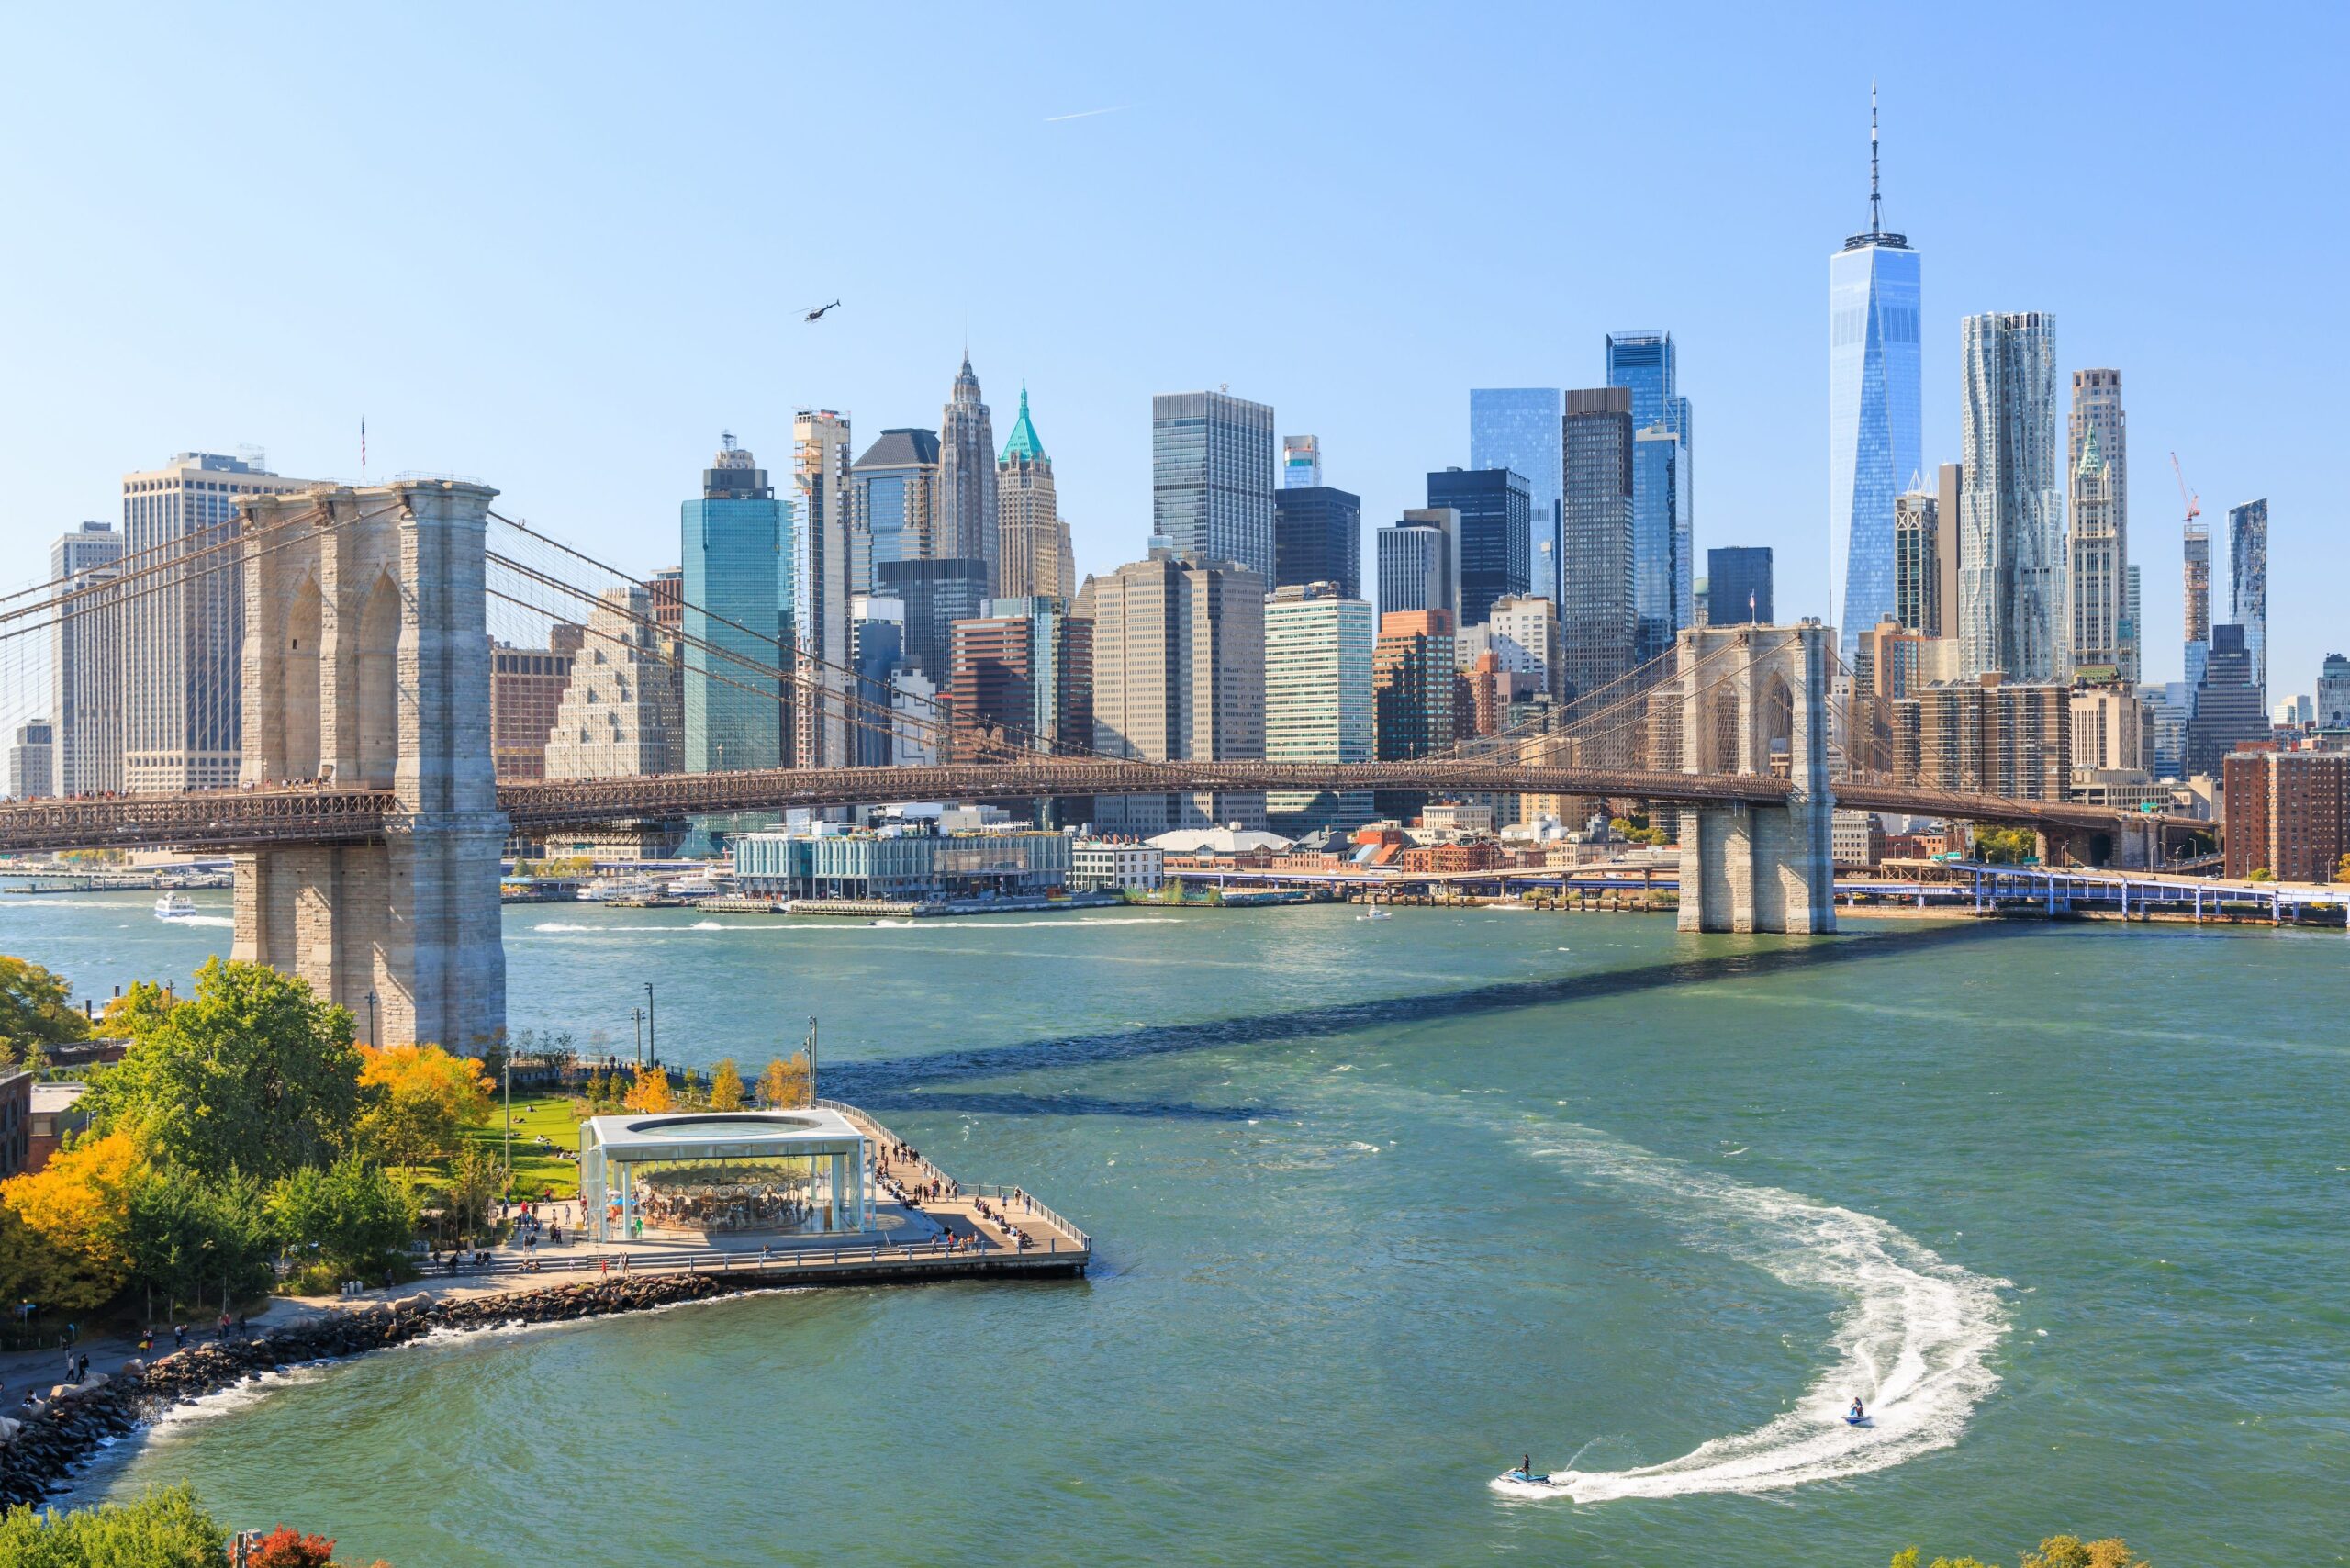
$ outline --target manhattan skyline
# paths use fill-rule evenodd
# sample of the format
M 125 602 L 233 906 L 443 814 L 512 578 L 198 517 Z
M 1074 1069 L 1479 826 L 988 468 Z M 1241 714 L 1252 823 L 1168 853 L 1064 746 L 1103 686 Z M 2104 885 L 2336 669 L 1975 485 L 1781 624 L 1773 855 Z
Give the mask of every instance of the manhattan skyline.
M 2178 500 L 2160 470 L 2177 448 L 2210 519 L 2266 497 L 2276 568 L 2267 608 L 2271 695 L 2306 691 L 2336 643 L 2340 509 L 2318 465 L 2341 411 L 2342 302 L 2250 283 L 2328 266 L 2343 221 L 2322 203 L 2316 69 L 2343 24 L 2304 14 L 2259 104 L 2187 114 L 2265 29 L 2189 38 L 2154 17 L 2118 29 L 2017 10 L 2039 61 L 2097 61 L 2101 124 L 2091 148 L 2062 120 L 2062 79 L 2024 62 L 1942 72 L 1955 30 L 1855 10 L 1797 42 L 1733 19 L 1675 55 L 1684 113 L 1633 117 L 1634 87 L 1578 68 L 1637 39 L 1635 26 L 1520 9 L 1437 30 L 1404 17 L 1303 18 L 1321 69 L 1303 73 L 1123 18 L 1055 11 L 1017 45 L 951 17 L 903 37 L 831 18 L 737 17 L 729 51 L 772 59 L 890 57 L 862 97 L 843 74 L 798 71 L 789 109 L 722 103 L 696 86 L 697 46 L 604 20 L 554 32 L 524 21 L 467 19 L 458 51 L 438 20 L 302 18 L 223 36 L 157 11 L 104 27 L 62 16 L 26 23 L 24 44 L 59 62 L 0 112 L 20 158 L 0 174 L 25 242 L 0 259 L 11 363 L 0 430 L 0 536 L 29 581 L 56 535 L 119 514 L 119 476 L 182 452 L 263 444 L 277 473 L 358 477 L 358 421 L 368 420 L 374 476 L 410 468 L 480 475 L 520 513 L 650 571 L 647 532 L 676 515 L 722 429 L 783 454 L 794 408 L 840 408 L 858 432 L 930 424 L 963 344 L 1001 401 L 1024 378 L 1052 415 L 1057 482 L 1082 576 L 1139 557 L 1149 529 L 1149 397 L 1224 386 L 1322 440 L 1325 482 L 1361 495 L 1367 528 L 1417 502 L 1428 471 L 1467 462 L 1471 387 L 1601 385 L 1607 331 L 1647 324 L 1674 334 L 1683 391 L 1707 411 L 1707 476 L 1694 547 L 1772 546 L 1782 617 L 1830 612 L 1822 256 L 1867 222 L 1867 83 L 1881 84 L 1886 221 L 1926 254 L 1921 465 L 1958 455 L 1959 319 L 1985 310 L 2044 310 L 2064 322 L 2058 370 L 2113 365 L 2126 377 L 2137 463 L 2131 554 L 2145 572 L 2145 679 L 2178 675 Z M 1580 82 L 1578 155 L 1528 163 L 1508 176 L 1509 242 L 1481 250 L 1416 245 L 1431 190 L 1476 196 L 1492 168 L 1561 134 L 1539 89 L 1563 73 Z M 820 130 L 848 192 L 912 159 L 924 199 L 811 225 L 789 146 Z M 1300 199 L 1358 244 L 1238 246 L 1151 218 L 1214 198 L 1271 238 Z M 1441 124 L 1396 122 L 1387 106 L 1476 59 L 1497 84 Z M 151 206 L 196 207 L 205 241 L 158 269 L 124 241 Z M 176 84 L 87 115 L 61 86 L 103 63 L 129 81 Z M 341 117 L 337 95 L 398 80 L 410 115 Z M 316 252 L 282 243 L 285 218 L 310 209 L 350 238 Z M 1659 204 L 1653 242 L 1589 218 Z M 1079 243 L 1028 243 L 1039 210 Z M 1666 198 L 1651 177 L 1659 158 L 1683 172 Z M 812 326 L 799 312 L 839 295 L 845 307 Z M 950 263 L 930 236 L 965 232 Z M 710 204 L 713 177 L 748 199 Z

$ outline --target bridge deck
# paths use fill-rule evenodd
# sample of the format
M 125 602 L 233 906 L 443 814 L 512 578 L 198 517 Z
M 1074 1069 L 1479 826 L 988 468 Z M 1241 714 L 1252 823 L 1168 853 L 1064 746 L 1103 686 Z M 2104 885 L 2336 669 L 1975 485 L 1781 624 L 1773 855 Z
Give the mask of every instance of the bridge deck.
M 1247 762 L 1152 763 L 1048 758 L 1012 763 L 873 768 L 794 768 L 502 784 L 496 799 L 514 829 L 528 833 L 636 819 L 922 800 L 1020 800 L 1166 792 L 1296 790 L 1533 793 L 1690 805 L 1770 805 L 1789 800 L 1791 785 L 1768 776 L 1658 772 L 1444 758 L 1352 765 Z M 300 786 L 143 796 L 28 800 L 0 804 L 0 855 L 58 849 L 168 846 L 210 849 L 376 841 L 404 814 L 392 790 Z M 2131 826 L 2210 833 L 2210 823 L 2063 802 L 2040 802 L 1852 780 L 1834 787 L 1838 803 L 1852 808 L 2058 830 L 2112 831 Z

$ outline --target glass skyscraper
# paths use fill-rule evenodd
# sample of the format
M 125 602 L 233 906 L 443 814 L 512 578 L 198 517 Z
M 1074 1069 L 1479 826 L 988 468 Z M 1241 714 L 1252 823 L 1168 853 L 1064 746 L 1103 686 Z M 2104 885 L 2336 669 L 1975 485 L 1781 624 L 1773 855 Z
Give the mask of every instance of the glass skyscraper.
M 1275 577 L 1273 519 L 1275 442 L 1272 408 L 1219 392 L 1158 395 L 1153 398 L 1153 534 L 1172 551 L 1205 565 L 1235 563 L 1270 584 Z
M 1847 239 L 1830 266 L 1830 521 L 1832 580 L 1840 572 L 1843 585 L 1841 643 L 1848 658 L 1856 649 L 1859 633 L 1894 611 L 1895 505 L 1897 497 L 1920 472 L 1920 259 L 1903 235 L 1882 230 L 1874 97 L 1872 90 L 1870 230 Z
M 1275 564 L 1274 588 L 1321 583 L 1337 584 L 1345 599 L 1360 598 L 1360 499 L 1355 494 L 1330 486 L 1283 487 L 1274 497 Z
M 1493 604 L 1500 599 L 1527 593 L 1529 588 L 1531 514 L 1530 487 L 1526 477 L 1511 470 L 1466 470 L 1451 468 L 1427 475 L 1427 508 L 1450 510 L 1458 514 L 1459 583 L 1458 595 L 1459 625 L 1483 625 L 1489 620 Z
M 1472 389 L 1470 394 L 1470 469 L 1508 469 L 1528 480 L 1530 510 L 1529 574 L 1532 592 L 1557 601 L 1561 594 L 1562 448 L 1562 393 L 1554 388 Z
M 1676 393 L 1676 353 L 1671 333 L 1660 330 L 1609 333 L 1606 341 L 1606 385 L 1629 390 L 1636 442 L 1653 443 L 1669 434 L 1677 451 L 1652 444 L 1636 444 L 1634 487 L 1636 596 L 1640 605 L 1642 661 L 1669 647 L 1677 630 L 1694 623 L 1693 429 L 1689 400 Z
M 1634 445 L 1628 389 L 1610 387 L 1568 391 L 1562 425 L 1563 466 L 1562 649 L 1569 700 L 1584 697 L 1628 673 L 1634 666 L 1637 619 L 1634 592 L 1632 505 Z
M 794 554 L 789 504 L 776 498 L 766 470 L 728 434 L 704 478 L 704 497 L 681 505 L 685 767 L 688 773 L 780 767 L 787 756 L 787 689 L 782 674 L 793 658 L 790 588 Z
M 2251 683 L 2260 694 L 2264 712 L 2266 705 L 2266 565 L 2268 532 L 2268 506 L 2266 498 L 2231 508 L 2228 514 L 2231 572 L 2230 577 L 2231 620 L 2244 628 L 2244 644 L 2251 666 Z
M 2048 682 L 2069 678 L 2071 667 L 2065 547 L 2065 493 L 2057 421 L 2055 319 L 2042 312 L 1996 312 L 1966 317 L 1962 322 L 1963 401 L 1958 626 L 1962 675 L 1969 679 L 1997 670 L 2014 682 Z

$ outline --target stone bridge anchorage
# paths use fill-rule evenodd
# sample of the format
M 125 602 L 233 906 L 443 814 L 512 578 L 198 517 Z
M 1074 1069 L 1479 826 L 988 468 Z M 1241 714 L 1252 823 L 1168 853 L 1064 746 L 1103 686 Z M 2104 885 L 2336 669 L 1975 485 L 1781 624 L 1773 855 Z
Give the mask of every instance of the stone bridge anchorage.
M 1011 800 L 1165 791 L 1295 790 L 1521 792 L 1651 801 L 1682 809 L 1681 925 L 1684 930 L 1827 933 L 1835 927 L 1830 830 L 1839 791 L 1851 806 L 2107 836 L 2143 852 L 2148 839 L 2198 824 L 2083 806 L 1830 781 L 1826 756 L 1832 633 L 1823 626 L 1702 628 L 1682 633 L 1675 654 L 1679 704 L 1639 700 L 1679 730 L 1677 771 L 1641 770 L 1462 754 L 1390 763 L 1157 762 L 1054 756 L 928 767 L 776 769 L 496 784 L 490 745 L 486 528 L 493 489 L 460 480 L 407 480 L 247 499 L 244 541 L 243 789 L 183 794 L 0 802 L 0 851 L 167 844 L 236 854 L 234 956 L 299 975 L 355 1014 L 371 1004 L 378 1037 L 481 1050 L 503 1031 L 506 996 L 498 884 L 508 834 L 640 818 L 944 798 Z M 1784 741 L 1789 766 L 1777 777 L 1771 757 Z

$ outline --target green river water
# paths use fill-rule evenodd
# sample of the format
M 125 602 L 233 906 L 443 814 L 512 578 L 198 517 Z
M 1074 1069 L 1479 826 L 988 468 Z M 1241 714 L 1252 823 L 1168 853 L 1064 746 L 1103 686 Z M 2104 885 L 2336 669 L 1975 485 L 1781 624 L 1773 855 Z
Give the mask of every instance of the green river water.
M 1682 937 L 1666 918 L 1411 910 L 1369 924 L 1343 909 L 1013 915 L 891 926 L 538 905 L 506 913 L 512 1021 L 629 1049 L 629 1010 L 653 980 L 665 1057 L 761 1060 L 822 1017 L 826 1092 L 864 1103 L 961 1177 L 1021 1182 L 1096 1236 L 1099 1262 L 1085 1282 L 778 1293 L 587 1325 L 443 1338 L 214 1400 L 114 1450 L 84 1481 L 84 1498 L 185 1478 L 224 1519 L 296 1522 L 403 1567 L 804 1563 L 1880 1563 L 1901 1544 L 1999 1558 L 2057 1529 L 2126 1535 L 2159 1564 L 2344 1562 L 2350 1546 L 2350 941 L 2294 932 L 1857 922 L 1839 939 Z M 203 894 L 201 924 L 164 925 L 124 895 L 0 901 L 0 949 L 48 963 L 95 995 L 133 976 L 185 976 L 228 938 L 225 896 Z M 1514 1498 L 1490 1484 L 1523 1452 L 1575 1478 L 1570 1497 Z M 1835 1418 L 1855 1393 L 1878 1415 L 1869 1432 Z

